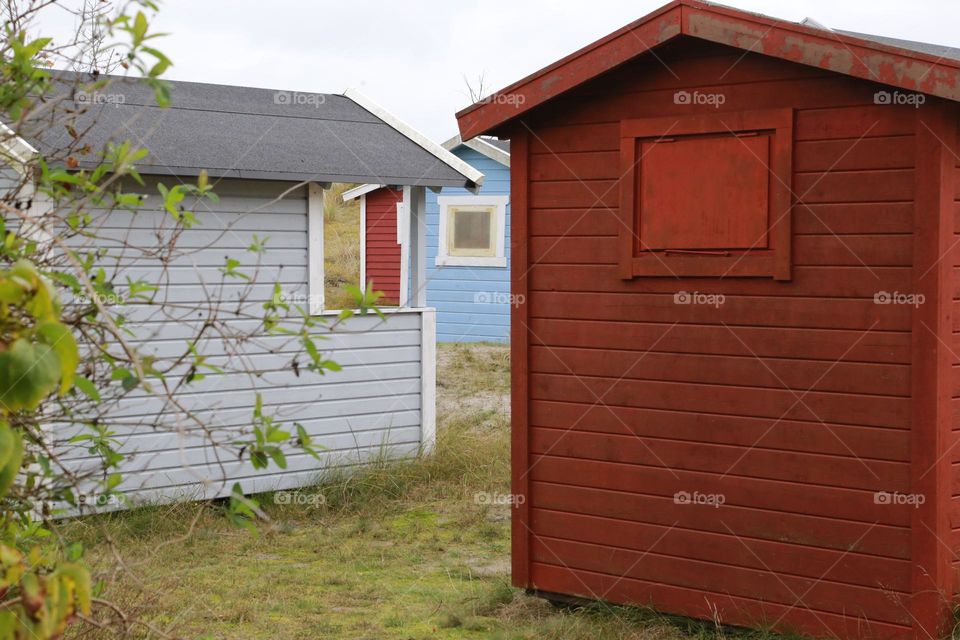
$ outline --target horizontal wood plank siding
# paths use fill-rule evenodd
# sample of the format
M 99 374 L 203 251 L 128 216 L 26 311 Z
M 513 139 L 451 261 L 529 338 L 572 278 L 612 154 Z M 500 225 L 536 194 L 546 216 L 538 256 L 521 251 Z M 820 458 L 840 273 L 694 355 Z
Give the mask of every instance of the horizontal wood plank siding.
M 176 408 L 143 390 L 134 389 L 111 408 L 120 452 L 125 455 L 123 489 L 134 503 L 215 497 L 227 494 L 235 481 L 247 492 L 292 488 L 316 483 L 328 468 L 356 466 L 379 456 L 409 456 L 419 452 L 422 426 L 422 318 L 418 312 L 395 312 L 385 317 L 357 316 L 331 332 L 318 327 L 318 346 L 343 369 L 321 376 L 307 370 L 308 361 L 295 337 L 257 334 L 237 351 L 214 334 L 197 341 L 196 349 L 224 372 L 205 372 L 205 377 L 179 390 Z M 152 299 L 125 308 L 134 336 L 129 340 L 143 355 L 169 359 L 182 354 L 187 340 L 195 336 L 214 303 L 227 329 L 245 333 L 259 326 L 263 303 L 273 296 L 273 282 L 279 282 L 286 302 L 306 305 L 308 240 L 306 189 L 292 184 L 223 179 L 215 187 L 220 202 L 196 205 L 197 225 L 182 232 L 176 245 L 188 252 L 165 267 L 120 248 L 124 242 L 147 248 L 160 245 L 171 236 L 170 215 L 149 206 L 136 213 L 122 212 L 94 215 L 94 237 L 77 243 L 79 250 L 108 247 L 102 262 L 108 273 L 119 273 L 118 282 L 140 278 L 158 287 Z M 295 423 L 301 424 L 321 450 L 319 460 L 291 449 L 286 468 L 253 469 L 248 461 L 237 461 L 235 449 L 212 445 L 249 437 L 257 392 L 262 393 L 264 410 L 293 432 Z M 79 424 L 57 428 L 55 444 L 69 467 L 80 473 L 97 469 L 100 461 L 81 443 L 70 443 L 68 439 L 84 430 Z M 221 270 L 228 257 L 241 261 L 240 271 L 255 277 L 256 285 L 237 278 L 224 278 Z M 247 250 L 256 236 L 266 249 L 260 255 Z M 188 363 L 169 373 L 171 380 L 188 373 Z M 203 424 L 184 418 L 187 410 Z
M 815 635 L 910 637 L 911 505 L 886 504 L 880 496 L 911 491 L 911 305 L 877 303 L 878 295 L 910 292 L 913 283 L 914 109 L 874 105 L 872 84 L 718 47 L 685 56 L 681 45 L 623 66 L 524 116 L 523 130 L 529 132 L 527 248 L 529 263 L 527 299 L 523 314 L 529 369 L 514 385 L 529 402 L 522 476 L 527 485 L 529 541 L 525 587 L 586 597 L 656 605 L 675 612 L 743 624 L 773 623 Z M 795 108 L 793 159 L 793 274 L 789 283 L 760 278 L 621 278 L 618 269 L 620 120 L 786 107 Z M 678 89 L 723 95 L 722 106 L 675 104 Z M 684 304 L 683 295 L 723 295 L 719 303 Z
M 397 241 L 397 204 L 403 201 L 402 189 L 380 188 L 365 195 L 366 219 L 365 241 L 366 279 L 373 282 L 374 289 L 383 293 L 382 302 L 395 305 L 400 303 L 401 246 Z
M 474 342 L 478 341 L 507 342 L 509 338 L 510 296 L 509 265 L 510 229 L 510 203 L 506 208 L 505 253 L 508 267 L 438 266 L 436 260 L 439 249 L 439 216 L 438 193 L 428 192 L 426 197 L 427 225 L 427 305 L 437 309 L 437 337 L 439 342 Z M 477 195 L 510 195 L 510 168 L 495 161 L 466 146 L 453 149 L 454 154 L 484 174 L 484 182 Z M 467 190 L 447 187 L 439 195 L 446 196 L 474 195 Z

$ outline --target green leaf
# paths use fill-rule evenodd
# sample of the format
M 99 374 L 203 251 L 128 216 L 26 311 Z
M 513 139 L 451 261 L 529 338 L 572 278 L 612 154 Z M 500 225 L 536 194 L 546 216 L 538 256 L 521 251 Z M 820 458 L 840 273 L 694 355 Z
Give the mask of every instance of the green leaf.
M 121 385 L 124 391 L 129 391 L 138 386 L 139 382 L 136 376 L 131 375 L 121 381 Z
M 0 496 L 5 496 L 12 485 L 21 467 L 23 459 L 23 441 L 20 432 L 10 427 L 5 423 L 0 423 L 0 431 L 2 431 L 2 439 L 5 443 L 4 448 L 5 459 L 2 467 L 0 467 Z
M 134 22 L 131 32 L 133 37 L 133 42 L 135 46 L 140 45 L 143 41 L 146 35 L 148 27 L 148 23 L 145 14 L 141 11 L 139 11 L 136 16 Z
M 82 392 L 92 400 L 99 402 L 101 399 L 99 392 L 95 385 L 88 378 L 81 376 L 77 376 L 74 381 L 75 387 Z
M 154 96 L 158 106 L 165 108 L 169 106 L 171 101 L 171 91 L 170 84 L 163 81 L 155 80 L 148 83 L 154 88 Z
M 243 495 L 242 489 L 238 483 L 235 483 L 232 488 L 227 509 L 227 517 L 235 525 L 244 527 L 250 530 L 253 534 L 258 535 L 258 532 L 253 522 L 256 517 L 259 506 L 256 501 Z
M 108 492 L 116 488 L 122 481 L 122 475 L 118 473 L 114 473 L 109 475 L 105 483 L 105 487 Z
M 285 431 L 278 429 L 271 429 L 267 435 L 267 442 L 284 442 L 290 438 L 291 434 Z
M 90 575 L 87 569 L 81 565 L 70 563 L 64 563 L 58 567 L 51 576 L 61 580 L 68 580 L 72 583 L 78 607 L 81 613 L 85 615 L 89 615 L 91 609 L 92 599 L 92 591 Z
M 274 447 L 269 450 L 269 454 L 277 466 L 281 469 L 286 469 L 287 465 L 286 458 L 282 451 L 279 447 Z
M 35 409 L 43 398 L 55 389 L 60 377 L 60 365 L 58 357 L 53 348 L 46 344 L 34 345 L 21 337 L 13 343 L 9 350 L 0 353 L 0 405 L 8 411 L 29 410 Z
M 43 342 L 49 345 L 57 354 L 60 367 L 60 395 L 64 394 L 73 386 L 77 367 L 79 363 L 79 353 L 76 341 L 68 327 L 58 322 L 45 322 L 37 325 L 37 332 Z

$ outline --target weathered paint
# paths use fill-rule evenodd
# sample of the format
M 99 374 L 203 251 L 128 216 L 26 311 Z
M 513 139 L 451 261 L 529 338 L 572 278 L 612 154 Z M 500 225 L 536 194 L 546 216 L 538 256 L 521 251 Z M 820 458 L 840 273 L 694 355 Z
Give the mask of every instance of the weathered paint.
M 815 636 L 922 639 L 943 636 L 956 583 L 950 563 L 960 538 L 960 469 L 957 442 L 960 396 L 957 350 L 960 328 L 954 309 L 960 259 L 942 259 L 954 243 L 956 186 L 956 105 L 931 97 L 922 109 L 875 104 L 877 84 L 773 57 L 691 39 L 664 51 L 673 76 L 653 56 L 635 60 L 526 113 L 503 132 L 512 136 L 513 292 L 526 295 L 526 303 L 512 311 L 512 493 L 525 498 L 513 512 L 513 584 L 541 591 L 655 606 L 665 611 L 741 625 L 770 625 Z M 734 122 L 749 110 L 792 110 L 791 167 L 783 178 L 795 196 L 790 232 L 792 252 L 789 279 L 696 274 L 623 277 L 618 260 L 623 220 L 621 130 L 625 123 L 721 119 Z M 723 105 L 682 105 L 671 99 L 676 89 L 723 92 Z M 922 305 L 876 304 L 882 291 L 924 293 Z M 724 504 L 684 504 L 675 497 L 685 491 L 724 496 Z M 725 297 L 717 306 L 677 301 L 681 292 Z M 922 505 L 883 503 L 882 493 L 925 496 Z M 716 259 L 704 254 L 691 269 Z M 841 64 L 823 52 L 821 64 Z
M 920 91 L 956 100 L 960 99 L 960 72 L 955 61 L 930 59 L 918 53 L 886 47 L 890 51 L 877 51 L 884 46 L 833 32 L 827 36 L 821 31 L 790 24 L 776 23 L 766 20 L 756 27 L 744 20 L 741 14 L 719 15 L 711 9 L 684 8 L 684 33 L 707 40 L 837 72 L 910 90 Z
M 492 95 L 488 99 L 462 110 L 457 115 L 462 137 L 467 138 L 486 133 L 496 133 L 496 129 L 586 81 L 601 75 L 657 46 L 684 35 L 897 87 L 905 90 L 921 92 L 960 101 L 960 62 L 864 40 L 855 37 L 776 20 L 759 15 L 692 0 L 676 0 L 662 8 Z

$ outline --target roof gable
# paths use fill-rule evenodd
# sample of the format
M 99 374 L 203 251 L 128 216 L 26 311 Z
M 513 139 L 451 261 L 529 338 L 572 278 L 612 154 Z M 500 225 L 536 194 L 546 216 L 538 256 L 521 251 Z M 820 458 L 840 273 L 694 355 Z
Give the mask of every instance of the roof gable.
M 830 30 L 781 20 L 697 0 L 675 0 L 669 4 L 501 90 L 458 113 L 457 120 L 463 139 L 486 134 L 542 104 L 667 42 L 682 36 L 688 36 L 744 50 L 900 88 L 960 101 L 960 60 L 944 54 L 955 49 Z

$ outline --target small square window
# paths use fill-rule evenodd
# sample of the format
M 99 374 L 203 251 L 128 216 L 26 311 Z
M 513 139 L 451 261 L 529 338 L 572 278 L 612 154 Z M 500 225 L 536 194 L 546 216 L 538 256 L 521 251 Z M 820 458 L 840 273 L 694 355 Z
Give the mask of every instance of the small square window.
M 443 266 L 506 267 L 505 238 L 507 196 L 482 196 L 438 196 L 439 220 L 439 242 L 436 265 Z
M 495 255 L 496 247 L 493 241 L 495 233 L 491 226 L 495 221 L 495 207 L 449 206 L 448 211 L 448 253 L 453 256 L 476 257 L 487 257 Z

